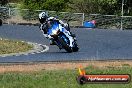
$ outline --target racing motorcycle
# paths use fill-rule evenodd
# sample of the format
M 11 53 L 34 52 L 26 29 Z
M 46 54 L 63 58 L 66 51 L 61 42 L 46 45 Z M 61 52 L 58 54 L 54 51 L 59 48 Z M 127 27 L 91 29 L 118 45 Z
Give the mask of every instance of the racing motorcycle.
M 54 42 L 59 48 L 60 49 L 64 49 L 68 52 L 70 53 L 72 52 L 76 52 L 80 49 L 79 48 L 77 44 L 75 34 L 74 35 L 70 33 L 72 32 L 67 31 L 65 27 L 64 27 L 60 24 L 58 22 L 54 21 L 48 29 L 48 33 L 47 31 L 48 35 L 49 35 L 53 38 Z

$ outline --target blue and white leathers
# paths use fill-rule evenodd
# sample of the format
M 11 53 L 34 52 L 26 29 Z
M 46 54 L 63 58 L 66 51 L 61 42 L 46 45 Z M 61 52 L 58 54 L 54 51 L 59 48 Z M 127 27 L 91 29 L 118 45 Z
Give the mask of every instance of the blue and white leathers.
M 58 30 L 59 31 L 63 33 L 65 34 L 63 35 L 67 35 L 65 36 L 69 39 L 70 43 L 69 46 L 72 47 L 73 47 L 74 38 L 71 36 L 70 32 L 65 29 L 65 28 L 61 26 L 62 25 L 56 22 L 54 22 L 48 30 L 47 34 L 51 36 L 53 35 L 57 35 Z

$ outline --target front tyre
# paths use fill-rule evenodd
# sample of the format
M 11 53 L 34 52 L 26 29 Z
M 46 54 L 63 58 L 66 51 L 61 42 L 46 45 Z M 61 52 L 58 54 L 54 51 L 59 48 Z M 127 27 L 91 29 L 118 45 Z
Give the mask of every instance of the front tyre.
M 72 52 L 72 48 L 68 45 L 67 44 L 64 40 L 63 38 L 58 37 L 58 39 L 61 43 L 64 49 L 69 53 L 71 53 Z

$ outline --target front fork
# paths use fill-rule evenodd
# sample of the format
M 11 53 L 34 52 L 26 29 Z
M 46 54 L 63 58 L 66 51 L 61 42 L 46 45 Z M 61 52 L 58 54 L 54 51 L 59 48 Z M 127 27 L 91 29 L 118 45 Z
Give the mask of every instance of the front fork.
M 66 30 L 64 33 L 66 36 L 67 37 L 69 38 L 70 42 L 70 47 L 73 47 L 74 38 L 71 36 L 70 32 Z
M 71 36 L 71 33 L 59 24 L 59 28 L 61 32 L 63 32 L 66 36 L 67 37 L 69 38 L 70 42 L 70 47 L 73 47 L 74 38 Z

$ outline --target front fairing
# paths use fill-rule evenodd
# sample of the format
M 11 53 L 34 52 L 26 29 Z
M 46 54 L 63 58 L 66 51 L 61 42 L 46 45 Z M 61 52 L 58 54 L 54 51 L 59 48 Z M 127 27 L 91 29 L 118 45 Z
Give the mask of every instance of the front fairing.
M 47 31 L 48 35 L 53 35 L 54 33 L 53 32 L 58 30 L 59 24 L 58 25 L 55 21 L 54 23 L 50 24 L 48 29 L 48 33 Z
M 51 22 L 50 27 L 49 25 L 48 32 L 47 31 L 48 35 L 55 35 L 55 32 L 59 31 L 58 30 L 62 32 L 64 32 L 64 28 L 61 26 L 60 25 L 58 22 L 54 21 L 55 22 Z
M 59 34 L 63 34 L 60 36 L 63 40 L 64 39 L 65 42 L 71 47 L 73 47 L 73 44 L 71 44 L 75 41 L 74 40 L 72 36 L 70 36 L 70 32 L 65 29 L 65 28 L 61 26 L 62 25 L 57 22 L 53 22 L 49 28 L 48 29 L 48 35 L 51 35 L 53 37 L 54 36 L 59 36 Z M 62 33 L 57 33 L 57 31 L 61 32 Z M 56 42 L 59 44 L 59 41 Z M 55 38 L 56 37 L 54 37 L 54 38 Z

